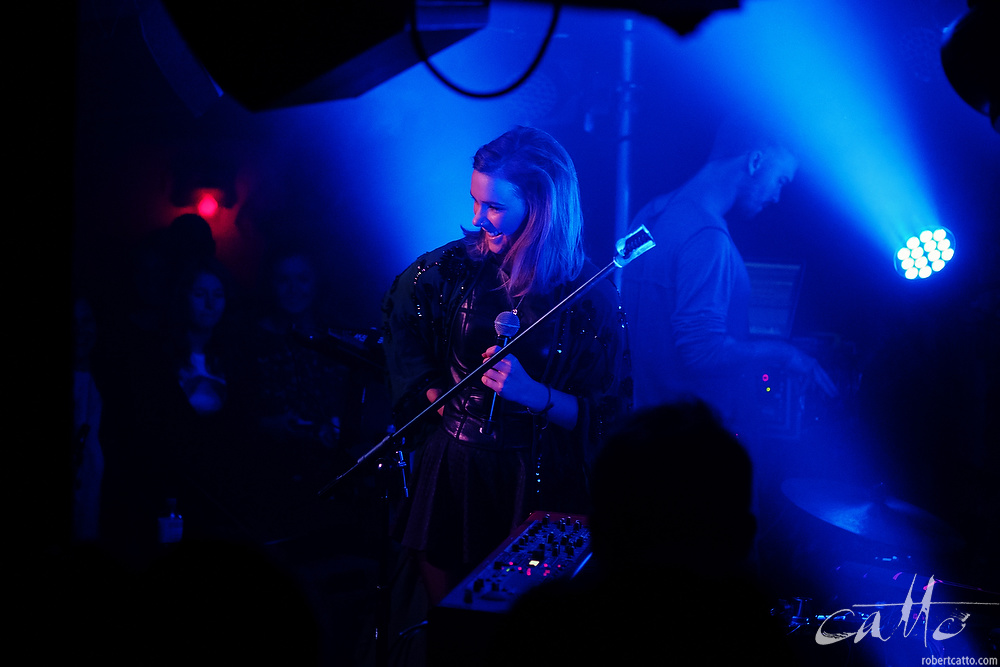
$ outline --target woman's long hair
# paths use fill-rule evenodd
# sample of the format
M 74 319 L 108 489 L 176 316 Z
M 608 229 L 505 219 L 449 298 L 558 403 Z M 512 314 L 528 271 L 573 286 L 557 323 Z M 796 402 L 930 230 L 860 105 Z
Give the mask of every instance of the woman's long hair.
M 574 164 L 565 149 L 548 133 L 534 128 L 518 126 L 480 148 L 472 160 L 474 170 L 494 178 L 500 178 L 510 182 L 525 204 L 526 216 L 516 240 L 502 258 L 501 267 L 509 277 L 506 289 L 511 297 L 519 297 L 529 293 L 548 293 L 561 284 L 574 280 L 582 269 L 585 258 L 583 246 L 583 223 L 578 180 Z M 476 251 L 483 257 L 489 252 L 486 231 L 467 231 L 469 239 L 474 239 Z

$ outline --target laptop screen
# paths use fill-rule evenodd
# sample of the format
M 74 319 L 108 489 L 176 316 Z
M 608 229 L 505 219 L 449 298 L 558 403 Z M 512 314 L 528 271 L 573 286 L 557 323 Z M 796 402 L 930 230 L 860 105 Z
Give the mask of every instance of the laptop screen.
M 750 318 L 750 335 L 783 338 L 790 338 L 802 280 L 803 266 L 799 264 L 779 264 L 755 262 L 747 262 L 746 266 L 751 283 Z

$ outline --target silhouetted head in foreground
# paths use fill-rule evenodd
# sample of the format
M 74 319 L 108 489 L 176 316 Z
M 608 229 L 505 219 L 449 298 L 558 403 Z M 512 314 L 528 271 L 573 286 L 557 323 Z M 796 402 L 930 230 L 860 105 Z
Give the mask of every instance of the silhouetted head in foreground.
M 706 574 L 736 569 L 747 557 L 756 531 L 756 520 L 751 512 L 752 468 L 748 454 L 729 431 L 722 427 L 712 410 L 702 402 L 663 405 L 637 414 L 605 445 L 595 464 L 593 484 L 593 510 L 590 520 L 595 557 L 610 568 L 626 565 L 673 566 Z
M 680 645 L 707 665 L 730 665 L 751 656 L 770 665 L 795 664 L 784 640 L 785 630 L 771 618 L 768 600 L 744 565 L 757 527 L 751 511 L 752 467 L 747 453 L 705 403 L 665 404 L 634 415 L 606 444 L 596 460 L 592 482 L 593 509 L 588 521 L 596 570 L 589 566 L 578 577 L 557 579 L 525 592 L 502 622 L 491 647 L 490 665 L 506 665 L 527 654 L 541 662 L 634 665 L 667 662 L 670 649 Z M 579 637 L 582 641 L 556 641 L 556 638 Z M 536 632 L 540 618 L 546 632 Z M 520 637 L 512 649 L 511 635 Z

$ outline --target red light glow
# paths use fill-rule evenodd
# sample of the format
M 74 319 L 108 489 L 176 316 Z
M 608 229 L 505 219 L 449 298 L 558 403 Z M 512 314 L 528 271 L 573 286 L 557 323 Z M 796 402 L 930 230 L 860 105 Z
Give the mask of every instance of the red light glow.
M 204 218 L 208 219 L 214 216 L 219 207 L 219 203 L 215 196 L 209 193 L 204 193 L 199 197 L 197 204 L 197 212 Z

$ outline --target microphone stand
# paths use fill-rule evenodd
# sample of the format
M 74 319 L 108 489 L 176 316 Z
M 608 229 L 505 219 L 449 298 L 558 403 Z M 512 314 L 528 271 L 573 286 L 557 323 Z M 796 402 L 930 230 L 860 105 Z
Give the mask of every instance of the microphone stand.
M 643 224 L 635 231 L 619 240 L 616 245 L 617 255 L 607 266 L 578 287 L 530 325 L 523 329 L 495 354 L 445 392 L 402 427 L 389 434 L 356 461 L 354 465 L 323 487 L 316 495 L 321 499 L 329 497 L 337 487 L 366 467 L 393 444 L 398 442 L 427 416 L 436 412 L 454 394 L 481 376 L 509 354 L 516 343 L 555 313 L 559 311 L 590 289 L 601 279 L 617 268 L 622 268 L 641 254 L 654 247 L 655 243 L 647 228 Z M 379 624 L 388 618 L 384 610 L 376 610 L 376 666 L 383 667 L 386 654 L 384 650 L 388 637 L 388 628 Z M 387 581 L 379 581 L 378 587 L 380 604 L 388 604 Z M 390 463 L 390 458 L 379 460 L 380 477 L 385 477 L 385 466 Z M 388 488 L 384 492 L 381 502 L 388 503 Z M 405 465 L 401 457 L 393 464 Z M 386 569 L 380 566 L 380 580 Z

